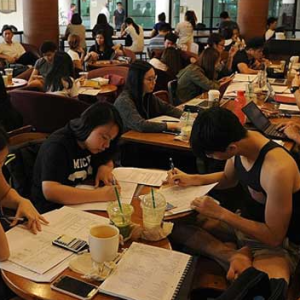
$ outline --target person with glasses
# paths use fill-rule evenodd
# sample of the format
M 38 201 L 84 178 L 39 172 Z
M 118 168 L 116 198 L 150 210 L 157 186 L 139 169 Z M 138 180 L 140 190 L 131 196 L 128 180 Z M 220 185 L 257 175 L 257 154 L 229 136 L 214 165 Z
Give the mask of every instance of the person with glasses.
M 124 131 L 133 130 L 141 132 L 162 132 L 168 130 L 179 130 L 178 123 L 167 122 L 163 123 L 158 123 L 149 121 L 147 120 L 162 115 L 166 115 L 178 118 L 182 115 L 182 111 L 154 96 L 153 93 L 157 78 L 153 66 L 147 62 L 143 61 L 135 61 L 130 67 L 125 88 L 116 100 L 114 105 L 118 110 L 122 118 L 124 125 Z
M 108 103 L 96 103 L 83 112 L 79 118 L 72 120 L 63 128 L 51 134 L 49 138 L 44 142 L 39 151 L 34 168 L 32 192 L 32 200 L 40 212 L 46 212 L 60 207 L 64 205 L 104 201 L 115 201 L 114 179 L 112 173 L 114 165 L 113 158 L 118 149 L 118 141 L 122 131 L 122 121 L 116 108 L 112 105 Z M 74 188 L 88 179 L 93 179 L 95 183 L 95 189 L 89 190 Z
M 28 229 L 32 231 L 35 235 L 39 231 L 41 231 L 41 224 L 48 224 L 47 220 L 37 212 L 37 211 L 29 200 L 24 198 L 17 193 L 7 182 L 2 171 L 4 165 L 9 152 L 8 147 L 8 137 L 5 130 L 0 126 L 0 193 L 0 217 L 1 221 L 7 222 L 11 227 L 16 225 L 18 221 L 25 217 L 28 220 L 26 224 Z M 8 259 L 10 254 L 8 242 L 2 224 L 0 224 L 0 262 Z M 16 216 L 7 216 L 4 212 L 3 207 L 16 210 Z

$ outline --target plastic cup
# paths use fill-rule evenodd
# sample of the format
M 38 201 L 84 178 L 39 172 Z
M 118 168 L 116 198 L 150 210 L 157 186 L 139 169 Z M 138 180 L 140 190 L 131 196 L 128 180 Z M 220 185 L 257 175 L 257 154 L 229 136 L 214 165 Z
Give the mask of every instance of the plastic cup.
M 116 226 L 119 230 L 121 235 L 125 238 L 129 237 L 131 232 L 131 216 L 134 211 L 134 209 L 132 205 L 122 203 L 122 209 L 123 213 L 122 213 L 118 204 L 119 203 L 115 201 L 108 204 L 107 210 L 111 223 Z
M 8 85 L 12 85 L 13 83 L 12 79 L 13 77 L 13 69 L 11 68 L 6 68 L 5 70 L 4 68 L 5 74 L 7 77 Z
M 8 76 L 6 75 L 2 75 L 2 77 L 5 87 L 9 86 L 8 85 Z
M 85 85 L 88 78 L 88 72 L 79 72 L 79 76 L 81 77 L 80 84 L 81 86 Z
M 208 107 L 219 106 L 220 91 L 216 90 L 209 90 L 208 93 Z
M 153 202 L 152 193 L 145 195 L 142 199 L 141 204 L 143 215 L 143 224 L 144 228 L 149 230 L 150 229 L 160 228 L 161 226 L 164 215 L 166 208 L 166 201 L 163 195 L 157 192 L 154 192 L 155 207 L 154 208 Z

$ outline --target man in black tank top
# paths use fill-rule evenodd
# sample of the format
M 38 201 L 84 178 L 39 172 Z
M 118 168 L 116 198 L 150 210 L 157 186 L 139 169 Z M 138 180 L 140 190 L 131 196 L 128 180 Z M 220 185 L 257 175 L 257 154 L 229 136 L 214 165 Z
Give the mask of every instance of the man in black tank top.
M 282 278 L 289 282 L 289 278 L 296 266 L 299 258 L 300 240 L 300 176 L 296 163 L 286 150 L 257 132 L 246 130 L 239 122 L 237 117 L 231 111 L 221 108 L 211 108 L 199 114 L 193 126 L 190 142 L 195 155 L 200 157 L 204 153 L 209 157 L 220 160 L 227 160 L 225 168 L 223 172 L 204 175 L 188 175 L 176 169 L 168 173 L 168 182 L 182 186 L 203 185 L 218 182 L 217 189 L 226 189 L 241 183 L 248 196 L 241 210 L 241 214 L 236 214 L 220 206 L 208 196 L 195 199 L 191 205 L 199 214 L 197 224 L 201 226 L 182 222 L 175 226 L 172 236 L 176 242 L 180 243 L 202 254 L 208 255 L 216 260 L 229 270 L 227 275 L 229 279 L 235 278 L 247 267 L 252 266 L 267 273 L 270 278 Z M 223 242 L 235 242 L 240 250 L 234 250 Z

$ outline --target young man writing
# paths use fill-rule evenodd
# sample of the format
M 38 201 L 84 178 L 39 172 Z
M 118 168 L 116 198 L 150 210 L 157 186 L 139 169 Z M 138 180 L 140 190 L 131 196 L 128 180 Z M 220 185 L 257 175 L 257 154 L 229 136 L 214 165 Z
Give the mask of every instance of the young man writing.
M 197 251 L 213 258 L 224 265 L 231 263 L 228 276 L 231 280 L 238 273 L 251 265 L 256 268 L 267 273 L 270 278 L 283 278 L 287 283 L 297 264 L 299 256 L 300 242 L 299 226 L 300 218 L 300 177 L 298 168 L 292 157 L 280 146 L 266 138 L 258 132 L 248 131 L 240 124 L 237 117 L 231 111 L 221 108 L 213 108 L 200 113 L 194 124 L 190 140 L 193 151 L 197 156 L 204 152 L 208 157 L 220 160 L 227 160 L 225 168 L 223 172 L 204 175 L 189 175 L 177 170 L 173 173 L 169 172 L 168 180 L 181 186 L 202 185 L 218 182 L 217 189 L 224 189 L 236 186 L 238 182 L 242 184 L 246 193 L 240 214 L 236 214 L 218 205 L 209 197 L 196 198 L 192 203 L 192 207 L 203 217 L 208 218 L 201 221 L 202 228 L 186 224 L 175 226 L 174 239 Z M 250 250 L 251 256 L 239 253 L 239 259 L 235 259 L 236 251 L 223 242 L 234 242 L 243 251 Z

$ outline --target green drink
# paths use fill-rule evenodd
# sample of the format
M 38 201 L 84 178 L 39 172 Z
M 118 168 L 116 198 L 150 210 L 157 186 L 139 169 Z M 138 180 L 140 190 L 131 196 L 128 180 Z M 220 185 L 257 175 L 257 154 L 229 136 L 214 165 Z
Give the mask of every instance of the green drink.
M 119 229 L 120 233 L 123 237 L 125 239 L 130 236 L 131 230 L 131 216 L 134 210 L 132 205 L 122 203 L 122 208 L 123 214 L 121 211 L 119 205 L 117 201 L 109 203 L 109 204 L 107 208 L 107 213 L 108 211 L 109 218 L 113 224 L 114 225 Z

